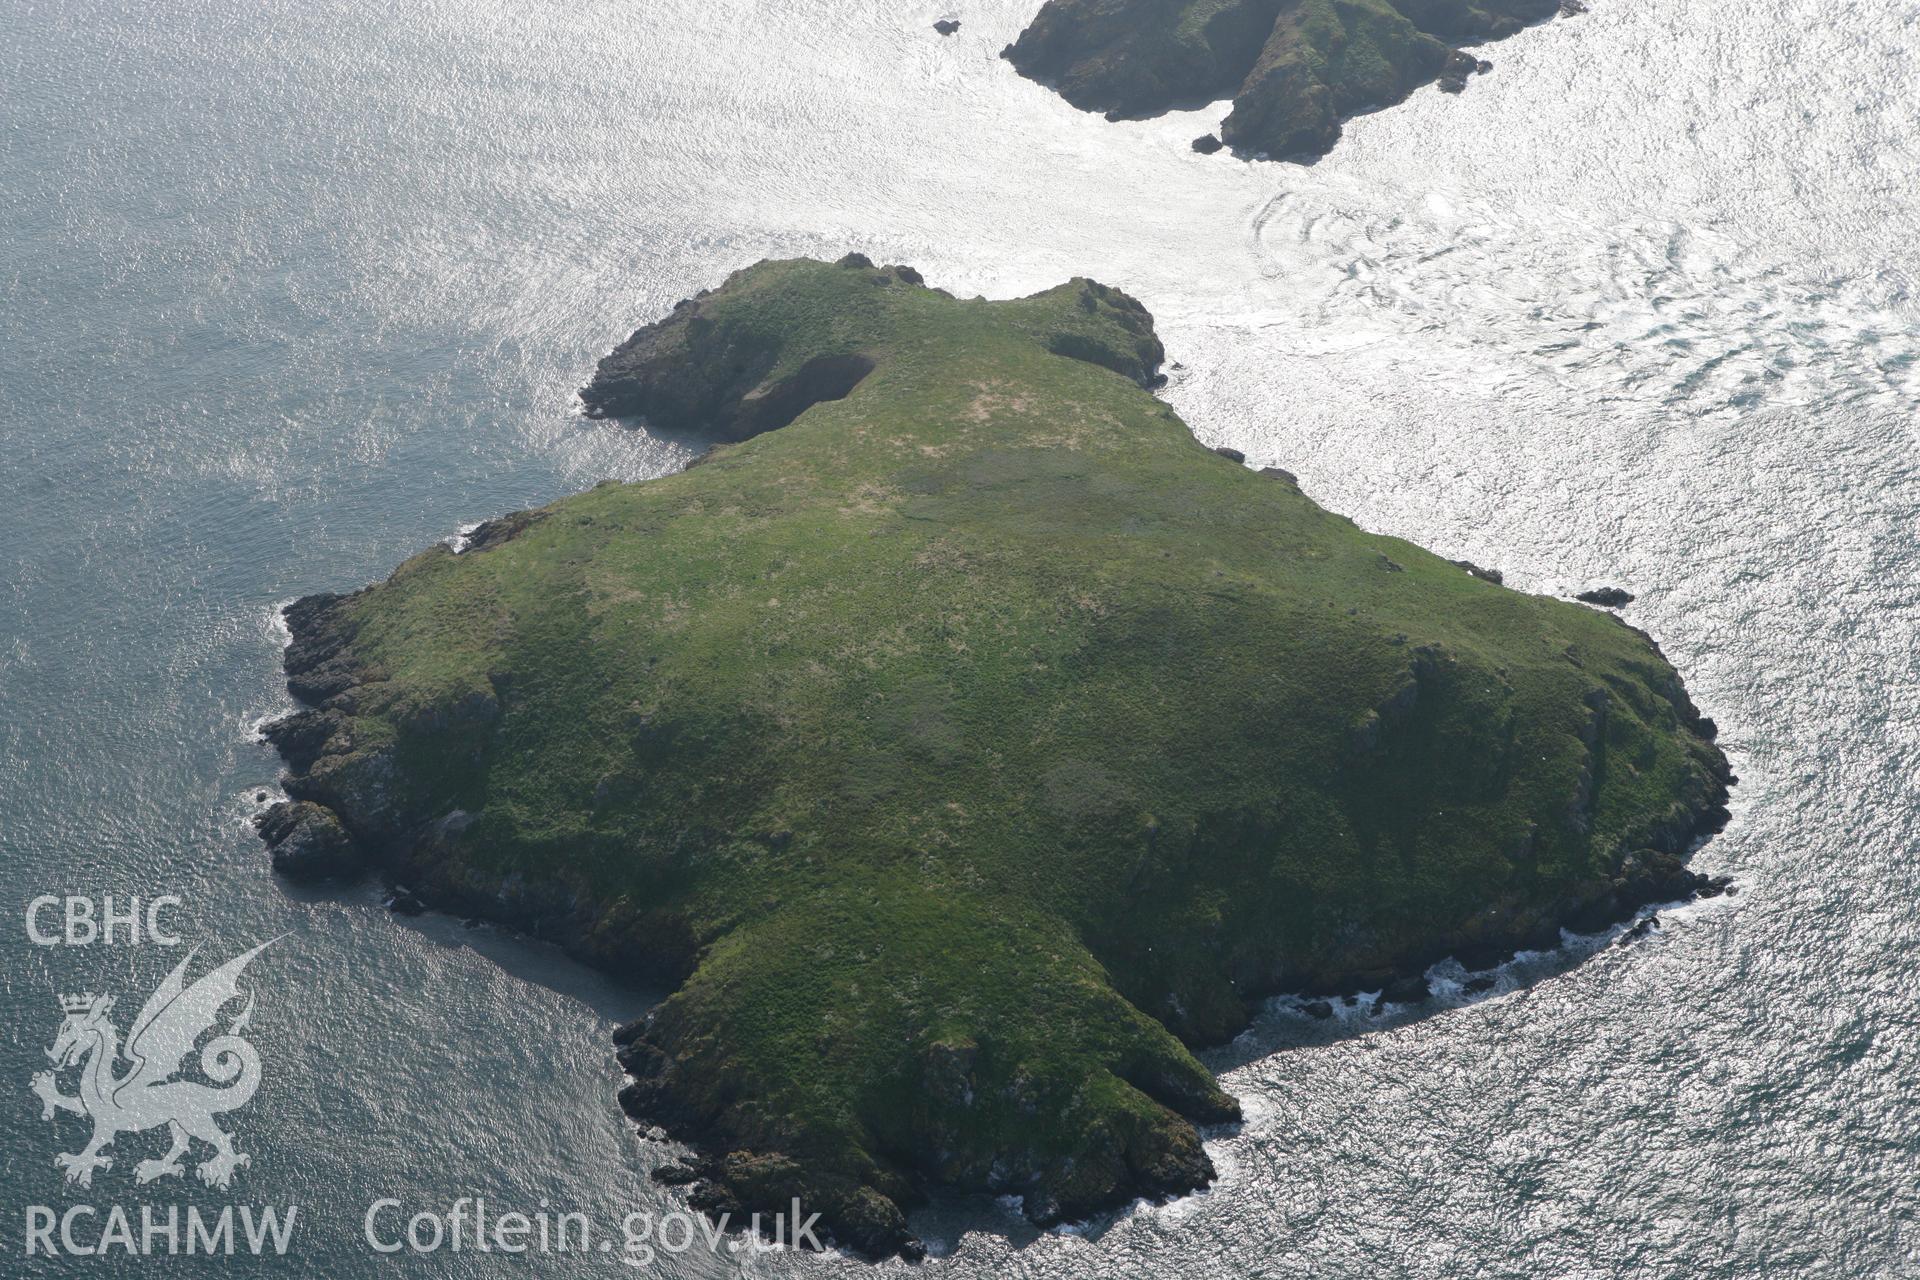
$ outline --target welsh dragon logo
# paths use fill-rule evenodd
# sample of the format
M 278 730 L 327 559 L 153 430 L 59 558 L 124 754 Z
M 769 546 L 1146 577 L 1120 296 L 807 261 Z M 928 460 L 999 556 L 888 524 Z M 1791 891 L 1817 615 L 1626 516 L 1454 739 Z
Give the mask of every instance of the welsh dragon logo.
M 90 994 L 60 997 L 65 1018 L 48 1056 L 59 1071 L 80 1067 L 78 1094 L 61 1094 L 55 1070 L 34 1075 L 31 1088 L 43 1102 L 42 1119 L 51 1120 L 61 1111 L 87 1116 L 95 1128 L 83 1150 L 54 1157 L 69 1183 L 90 1188 L 94 1171 L 110 1169 L 114 1161 L 105 1154 L 118 1135 L 167 1126 L 172 1143 L 162 1158 L 141 1160 L 133 1171 L 140 1184 L 183 1173 L 181 1161 L 195 1139 L 212 1147 L 214 1154 L 195 1168 L 196 1175 L 210 1187 L 228 1188 L 236 1169 L 251 1163 L 214 1118 L 245 1105 L 255 1095 L 261 1079 L 261 1062 L 255 1048 L 241 1037 L 253 1010 L 252 996 L 223 1034 L 217 1034 L 199 1050 L 199 1068 L 214 1085 L 176 1078 L 203 1035 L 216 1030 L 219 1012 L 239 995 L 238 981 L 246 966 L 276 938 L 230 960 L 188 986 L 182 981 L 193 951 L 170 972 L 133 1020 L 123 1050 L 118 1030 L 109 1017 L 115 998 Z M 115 1074 L 123 1058 L 128 1068 Z

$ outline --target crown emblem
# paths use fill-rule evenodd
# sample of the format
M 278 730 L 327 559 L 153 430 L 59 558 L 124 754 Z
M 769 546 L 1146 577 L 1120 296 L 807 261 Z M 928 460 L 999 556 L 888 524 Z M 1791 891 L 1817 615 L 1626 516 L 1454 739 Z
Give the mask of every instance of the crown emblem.
M 97 998 L 93 993 L 78 995 L 64 995 L 60 997 L 63 1011 L 69 1014 L 76 1014 L 88 1012 L 92 1007 Z

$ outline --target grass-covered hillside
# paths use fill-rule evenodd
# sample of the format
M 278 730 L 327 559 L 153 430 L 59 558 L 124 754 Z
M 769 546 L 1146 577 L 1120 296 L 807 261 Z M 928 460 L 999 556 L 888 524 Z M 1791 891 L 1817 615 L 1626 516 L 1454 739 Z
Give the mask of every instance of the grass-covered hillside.
M 1127 296 L 1081 279 L 1014 302 L 965 301 L 856 259 L 761 263 L 642 331 L 601 365 L 588 405 L 735 439 L 680 475 L 594 490 L 484 526 L 464 553 L 435 545 L 368 590 L 294 605 L 289 685 L 313 707 L 275 727 L 296 799 L 266 824 L 286 870 L 338 873 L 371 859 L 429 899 L 556 936 L 596 962 L 678 988 L 649 1021 L 625 1033 L 629 1107 L 701 1148 L 699 1204 L 822 1209 L 841 1240 L 873 1252 L 913 1249 L 900 1210 L 931 1184 L 1019 1194 L 1039 1221 L 1206 1183 L 1213 1173 L 1195 1127 L 1235 1119 L 1238 1109 L 1188 1050 L 1244 1027 L 1254 997 L 1282 989 L 1372 989 L 1452 951 L 1484 958 L 1690 887 L 1675 855 L 1719 812 L 1726 769 L 1670 667 L 1647 639 L 1604 612 L 1506 589 L 1321 509 L 1281 473 L 1258 473 L 1204 447 L 1148 389 L 1161 354 L 1147 313 Z
M 1053 86 L 1076 107 L 1134 118 L 1232 97 L 1233 105 L 1219 135 L 1225 144 L 1243 152 L 1283 158 L 1322 155 L 1335 144 L 1344 118 L 1400 102 L 1417 88 L 1437 80 L 1455 92 L 1482 66 L 1456 48 L 1496 40 L 1554 14 L 1562 0 L 1047 0 L 1034 21 L 1004 53 L 1022 74 Z

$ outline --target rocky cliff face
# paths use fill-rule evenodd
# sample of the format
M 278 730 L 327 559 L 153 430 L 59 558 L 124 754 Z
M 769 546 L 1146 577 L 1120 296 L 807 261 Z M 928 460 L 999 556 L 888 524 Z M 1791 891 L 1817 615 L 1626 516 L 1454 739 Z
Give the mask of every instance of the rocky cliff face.
M 1435 82 L 1455 93 L 1487 66 L 1458 49 L 1500 39 L 1556 13 L 1560 0 L 1048 0 L 1032 24 L 1004 54 L 1022 74 L 1052 86 L 1077 107 L 1132 119 L 1231 97 L 1234 106 L 1221 127 L 1220 139 L 1242 153 L 1288 158 L 1319 156 L 1332 148 L 1347 117 L 1399 103 L 1417 88 Z

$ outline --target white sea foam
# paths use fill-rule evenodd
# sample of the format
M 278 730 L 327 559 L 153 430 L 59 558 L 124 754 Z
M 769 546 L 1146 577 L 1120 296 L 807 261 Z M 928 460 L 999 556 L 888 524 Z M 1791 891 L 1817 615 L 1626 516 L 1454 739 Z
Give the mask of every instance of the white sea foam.
M 443 540 L 456 555 L 463 553 L 470 544 L 472 534 L 485 524 L 484 520 L 461 525 L 455 534 L 449 536 Z
M 1692 922 L 1712 913 L 1731 909 L 1739 897 L 1737 885 L 1732 893 L 1644 907 L 1630 918 L 1593 933 L 1560 930 L 1560 946 L 1549 950 L 1520 950 L 1501 963 L 1486 969 L 1470 970 L 1454 957 L 1445 957 L 1423 971 L 1429 990 L 1428 1000 L 1413 1002 L 1383 1002 L 1381 989 L 1327 997 L 1289 993 L 1268 998 L 1264 1007 L 1276 1016 L 1311 1021 L 1326 1021 L 1357 1029 L 1385 1024 L 1417 1010 L 1459 1007 L 1505 996 L 1568 968 L 1612 945 L 1657 940 L 1670 926 Z M 1308 1008 L 1322 1001 L 1331 1007 L 1331 1017 L 1315 1018 Z
M 276 675 L 269 694 L 272 703 L 268 709 L 245 717 L 245 736 L 249 742 L 263 743 L 265 726 L 297 710 L 297 705 L 288 693 L 284 681 L 277 677 L 279 665 L 276 661 L 275 666 Z M 276 653 L 283 653 L 291 644 L 292 636 L 285 612 L 298 597 L 277 601 L 263 618 L 263 631 L 272 640 Z
M 299 597 L 290 597 L 276 603 L 269 612 L 267 619 L 267 629 L 274 639 L 278 648 L 283 650 L 291 644 L 292 636 L 285 612 Z

